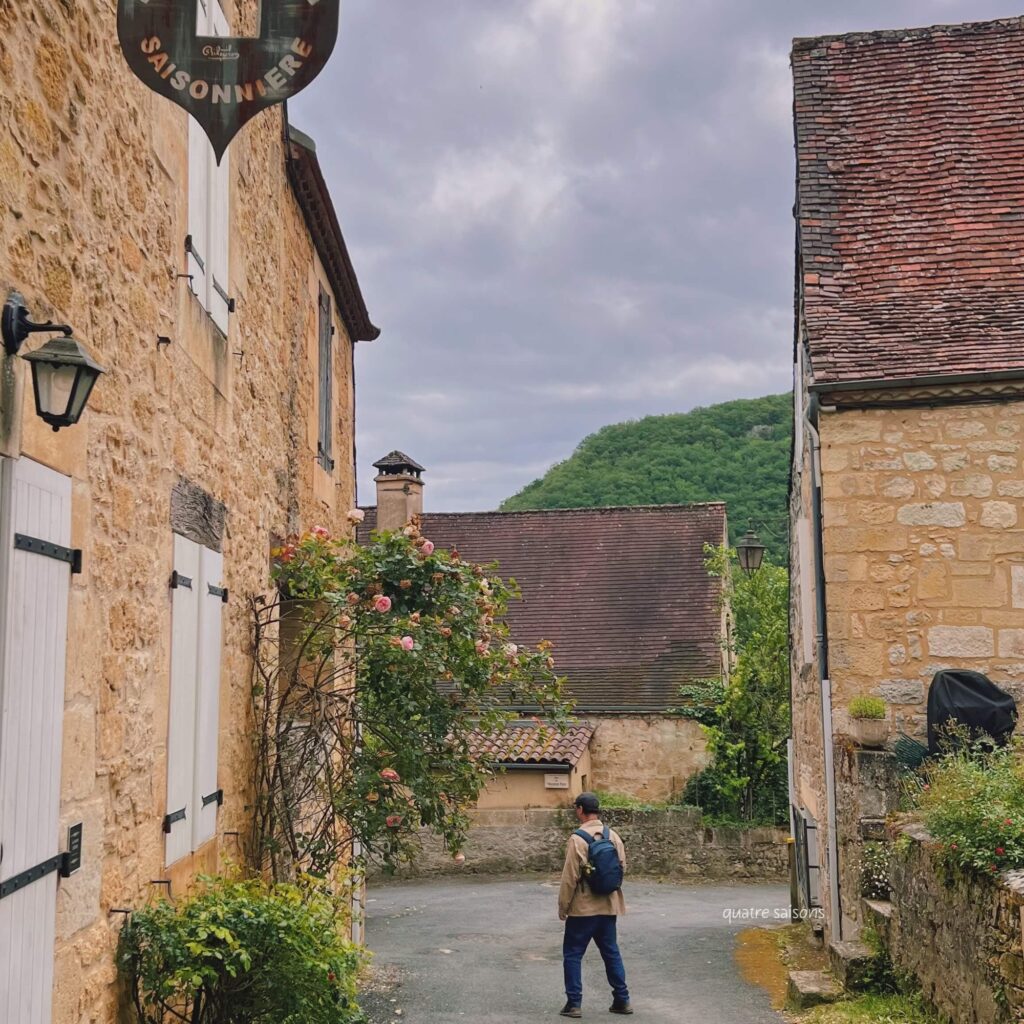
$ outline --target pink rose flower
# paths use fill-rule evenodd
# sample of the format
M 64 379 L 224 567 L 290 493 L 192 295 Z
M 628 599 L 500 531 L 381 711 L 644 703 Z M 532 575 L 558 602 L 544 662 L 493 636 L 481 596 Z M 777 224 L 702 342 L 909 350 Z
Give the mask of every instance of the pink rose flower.
M 483 640 L 477 640 L 475 646 L 476 652 L 480 655 L 486 654 L 488 650 L 488 646 Z
M 466 861 L 466 857 L 464 853 L 460 852 L 453 857 L 454 863 L 458 866 L 463 866 Z
M 504 653 L 510 657 L 515 657 L 518 653 L 518 646 L 514 643 L 507 643 L 504 647 Z
M 400 775 L 394 769 L 386 768 L 380 771 L 379 776 L 382 780 L 390 782 L 400 782 Z
M 424 540 L 420 548 L 420 549 L 425 556 L 429 556 L 435 551 L 435 546 L 431 540 Z
M 362 509 L 354 508 L 347 512 L 347 519 L 353 523 L 362 523 L 365 518 L 365 513 Z
M 396 828 L 401 825 L 404 819 L 402 815 L 396 814 L 391 814 L 385 819 L 385 823 L 388 828 Z
M 326 540 L 330 538 L 330 532 L 325 528 L 321 526 L 314 526 L 310 532 L 313 537 L 320 540 Z
M 414 639 L 408 635 L 402 637 L 400 642 L 403 649 L 407 651 L 411 651 L 414 649 L 415 643 Z
M 391 599 L 384 595 L 379 595 L 374 599 L 373 606 L 374 610 L 380 613 L 385 613 L 391 610 L 392 604 Z

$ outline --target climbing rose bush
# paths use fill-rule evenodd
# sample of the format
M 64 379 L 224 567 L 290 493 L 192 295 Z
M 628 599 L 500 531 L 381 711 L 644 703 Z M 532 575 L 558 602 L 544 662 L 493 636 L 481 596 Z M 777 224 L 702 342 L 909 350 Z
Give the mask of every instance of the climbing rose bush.
M 494 770 L 473 756 L 469 738 L 472 730 L 497 731 L 518 715 L 509 708 L 529 707 L 556 725 L 565 724 L 569 711 L 548 642 L 529 649 L 511 643 L 504 614 L 519 591 L 488 568 L 467 562 L 455 551 L 440 550 L 413 525 L 400 532 L 376 534 L 365 547 L 316 528 L 278 548 L 273 576 L 282 597 L 271 603 L 256 603 L 257 681 L 255 692 L 259 739 L 256 820 L 253 848 L 257 867 L 283 877 L 294 863 L 320 874 L 340 859 L 372 856 L 389 868 L 413 855 L 421 826 L 436 830 L 454 855 L 464 843 L 470 807 Z

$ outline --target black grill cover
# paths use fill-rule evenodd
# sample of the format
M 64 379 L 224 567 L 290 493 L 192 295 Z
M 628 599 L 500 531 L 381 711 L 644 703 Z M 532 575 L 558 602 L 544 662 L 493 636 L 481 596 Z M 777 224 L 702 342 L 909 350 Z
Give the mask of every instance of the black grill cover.
M 928 698 L 928 736 L 929 754 L 939 754 L 949 741 L 942 728 L 947 722 L 954 721 L 966 727 L 972 739 L 992 738 L 996 745 L 1003 746 L 1008 742 L 1017 720 L 1016 704 L 1012 697 L 997 686 L 983 674 L 968 670 L 941 670 L 934 675 Z

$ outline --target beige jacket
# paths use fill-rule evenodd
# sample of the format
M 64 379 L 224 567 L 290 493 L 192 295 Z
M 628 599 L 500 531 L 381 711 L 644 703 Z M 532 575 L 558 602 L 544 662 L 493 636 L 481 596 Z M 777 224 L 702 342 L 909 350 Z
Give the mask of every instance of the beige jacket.
M 568 916 L 622 915 L 627 911 L 621 890 L 609 895 L 602 895 L 591 893 L 582 879 L 583 867 L 588 861 L 589 847 L 585 840 L 573 834 L 568 840 L 558 899 L 559 918 L 563 920 Z M 625 850 L 621 839 L 613 829 L 609 836 L 617 850 L 624 870 L 626 866 Z M 579 826 L 595 835 L 602 833 L 604 826 L 600 820 L 594 820 Z

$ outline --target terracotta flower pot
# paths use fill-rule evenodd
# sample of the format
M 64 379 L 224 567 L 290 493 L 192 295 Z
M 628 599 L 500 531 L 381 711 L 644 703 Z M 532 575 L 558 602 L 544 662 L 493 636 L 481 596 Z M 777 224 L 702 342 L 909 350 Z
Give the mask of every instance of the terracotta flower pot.
M 869 749 L 877 749 L 883 747 L 888 736 L 889 730 L 889 722 L 885 719 L 860 719 L 852 718 L 850 722 L 850 734 L 852 739 L 861 747 Z

